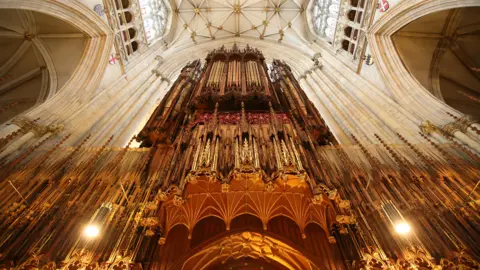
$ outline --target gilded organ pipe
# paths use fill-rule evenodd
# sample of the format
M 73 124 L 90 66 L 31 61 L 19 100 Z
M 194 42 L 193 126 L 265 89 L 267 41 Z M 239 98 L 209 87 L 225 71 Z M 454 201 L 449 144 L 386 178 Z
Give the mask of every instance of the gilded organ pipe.
M 355 146 L 338 146 L 328 128 L 304 93 L 287 65 L 275 59 L 272 65 L 272 79 L 266 76 L 263 54 L 252 48 L 235 48 L 213 50 L 206 58 L 207 69 L 198 60 L 186 66 L 138 136 L 141 148 L 111 148 L 109 139 L 101 148 L 86 147 L 87 138 L 74 148 L 62 147 L 62 140 L 49 151 L 34 147 L 3 167 L 0 184 L 0 268 L 37 269 L 92 269 L 96 268 L 173 269 L 195 269 L 186 263 L 193 258 L 189 252 L 206 251 L 200 257 L 221 253 L 207 245 L 215 239 L 227 239 L 217 247 L 227 247 L 233 238 L 230 223 L 242 232 L 241 250 L 248 250 L 254 240 L 252 228 L 261 235 L 258 242 L 265 244 L 266 236 L 289 240 L 289 246 L 277 242 L 275 248 L 265 247 L 273 259 L 290 250 L 302 250 L 309 244 L 309 252 L 319 252 L 308 258 L 305 269 L 476 269 L 480 255 L 478 202 L 480 194 L 475 190 L 480 174 L 478 161 L 454 143 L 438 145 L 426 135 L 424 144 L 412 144 L 398 134 L 404 144 L 389 145 L 376 134 L 379 144 L 363 145 L 354 137 Z M 407 221 L 413 228 L 409 237 L 394 232 L 397 221 Z M 99 238 L 87 238 L 82 232 L 89 223 L 98 223 Z M 231 89 L 230 95 L 215 92 L 222 82 Z M 300 251 L 293 256 L 299 262 L 303 255 Z M 250 90 L 241 92 L 240 86 L 248 85 Z M 230 260 L 221 258 L 228 267 Z

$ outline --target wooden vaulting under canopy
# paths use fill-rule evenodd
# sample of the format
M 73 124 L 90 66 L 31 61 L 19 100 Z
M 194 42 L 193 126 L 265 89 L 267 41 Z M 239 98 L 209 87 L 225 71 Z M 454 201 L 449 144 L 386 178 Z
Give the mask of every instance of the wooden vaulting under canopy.
M 243 174 L 231 181 L 228 187 L 209 177 L 199 177 L 187 185 L 183 200 L 171 196 L 162 204 L 160 220 L 165 220 L 163 226 L 164 236 L 158 241 L 164 244 L 154 251 L 155 269 L 215 269 L 214 266 L 219 263 L 228 265 L 232 261 L 249 258 L 262 259 L 266 265 L 274 262 L 273 269 L 343 269 L 341 254 L 337 246 L 330 243 L 333 239 L 328 237 L 329 227 L 335 222 L 333 206 L 326 195 L 315 198 L 315 204 L 311 200 L 313 196 L 307 183 L 298 177 L 292 176 L 271 186 L 266 185 L 257 174 Z M 150 225 L 158 225 L 154 220 Z

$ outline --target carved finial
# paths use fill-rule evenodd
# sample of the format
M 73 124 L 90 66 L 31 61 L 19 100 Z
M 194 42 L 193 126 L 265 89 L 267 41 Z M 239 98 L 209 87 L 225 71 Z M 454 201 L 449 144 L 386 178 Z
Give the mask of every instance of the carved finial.
M 314 66 L 322 67 L 321 66 L 321 65 L 319 61 L 320 56 L 321 58 L 321 53 L 317 52 L 319 53 L 315 53 L 312 58 L 313 63 L 314 61 Z
M 160 71 L 156 69 L 154 69 L 150 72 L 152 72 L 152 74 L 156 75 L 158 77 L 162 77 L 162 75 Z
M 216 102 L 214 111 L 213 116 L 213 120 L 212 118 L 213 122 L 212 120 L 213 128 L 215 128 L 217 126 L 218 122 L 218 112 L 219 104 L 220 103 Z
M 274 109 L 273 108 L 272 104 L 269 100 L 268 106 L 269 104 L 269 109 L 271 114 L 274 115 L 275 113 Z

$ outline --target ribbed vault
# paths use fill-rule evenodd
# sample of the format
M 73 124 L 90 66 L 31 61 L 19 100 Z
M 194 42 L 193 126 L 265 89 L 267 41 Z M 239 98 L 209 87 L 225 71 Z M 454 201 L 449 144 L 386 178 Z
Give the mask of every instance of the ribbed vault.
M 180 0 L 177 3 L 177 30 L 172 44 L 188 43 L 187 41 L 195 43 L 207 40 L 213 40 L 224 37 L 253 37 L 260 39 L 272 40 L 276 42 L 281 42 L 285 41 L 293 44 L 302 45 L 308 43 L 306 38 L 308 29 L 305 20 L 305 10 L 308 1 L 304 0 L 270 0 L 266 1 L 250 0 L 233 0 L 227 1 L 205 0 L 194 0 L 192 1 Z
M 445 101 L 449 105 L 462 112 L 476 117 L 480 116 L 479 107 L 474 105 L 480 101 L 480 70 L 476 70 L 480 65 L 478 42 L 480 41 L 480 21 L 477 15 L 480 10 L 477 6 L 470 8 L 460 8 L 436 12 L 417 19 L 404 27 L 393 36 L 394 43 L 406 67 L 424 87 L 438 98 Z
M 38 103 L 40 103 L 53 96 L 70 78 L 80 61 L 86 45 L 86 36 L 78 29 L 63 21 L 42 13 L 25 10 L 0 9 L 0 35 L 1 39 L 0 46 L 0 63 L 0 105 L 4 110 L 0 122 L 7 120 Z

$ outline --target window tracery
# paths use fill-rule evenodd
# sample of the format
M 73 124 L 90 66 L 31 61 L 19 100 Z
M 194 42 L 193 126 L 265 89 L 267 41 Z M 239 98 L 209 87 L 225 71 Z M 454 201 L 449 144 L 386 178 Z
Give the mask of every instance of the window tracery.
M 370 0 L 313 0 L 313 5 L 311 11 L 311 15 L 313 30 L 319 37 L 333 45 L 333 48 L 355 61 L 361 60 L 364 47 L 366 42 L 365 35 L 366 30 L 369 24 L 370 18 L 376 5 L 376 1 Z
M 163 0 L 140 0 L 140 5 L 144 22 L 144 27 L 147 40 L 150 43 L 164 34 L 167 22 L 168 10 Z
M 333 42 L 334 38 L 335 30 L 339 14 L 340 8 L 340 0 L 315 0 L 314 5 L 312 11 L 312 16 L 314 29 L 317 35 L 327 39 L 327 41 Z
M 366 0 L 349 0 L 345 7 L 346 13 L 345 11 L 342 44 L 342 49 L 352 55 L 354 60 L 361 58 L 361 53 L 362 53 L 365 41 L 365 30 L 367 26 L 367 18 L 369 18 L 367 10 L 368 6 Z
M 150 44 L 164 35 L 169 12 L 165 0 L 104 0 L 107 12 L 109 23 L 115 34 L 115 46 L 117 54 L 117 58 L 121 64 L 124 73 L 131 62 L 140 54 L 147 49 Z

